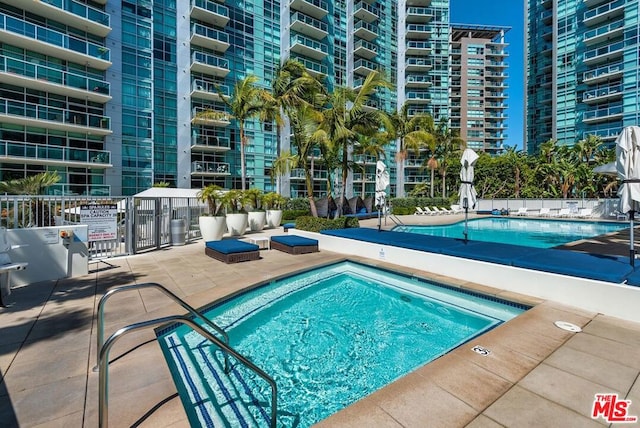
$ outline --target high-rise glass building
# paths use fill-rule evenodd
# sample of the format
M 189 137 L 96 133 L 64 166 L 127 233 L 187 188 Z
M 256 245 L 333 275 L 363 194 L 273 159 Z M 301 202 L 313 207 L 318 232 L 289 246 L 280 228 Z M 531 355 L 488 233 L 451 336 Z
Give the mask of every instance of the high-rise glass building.
M 63 179 L 49 190 L 57 194 L 104 195 L 131 195 L 162 181 L 181 188 L 200 188 L 211 183 L 227 188 L 240 188 L 241 173 L 239 131 L 224 103 L 238 80 L 255 74 L 261 87 L 268 88 L 282 59 L 296 58 L 313 74 L 324 79 L 328 90 L 338 86 L 359 87 L 370 71 L 380 71 L 395 87 L 378 91 L 366 107 L 392 112 L 408 102 L 411 114 L 426 112 L 437 118 L 450 116 L 450 39 L 449 0 L 266 0 L 224 1 L 201 0 L 0 0 L 0 181 L 49 170 L 58 171 Z M 249 186 L 299 196 L 306 191 L 300 172 L 294 170 L 278 184 L 271 181 L 271 166 L 281 150 L 289 148 L 289 134 L 256 120 L 247 122 L 246 168 Z M 392 194 L 397 194 L 424 178 L 417 158 L 407 160 L 399 169 L 394 157 L 399 148 L 391 143 L 383 157 L 391 172 Z M 376 157 L 354 153 L 354 161 L 360 166 L 350 174 L 346 194 L 374 193 Z M 314 195 L 326 196 L 332 174 L 317 152 L 314 165 Z M 403 188 L 395 189 L 396 177 Z
M 508 76 L 506 59 L 508 55 L 506 49 L 508 45 L 505 41 L 505 34 L 510 27 L 498 27 L 456 24 L 451 24 L 450 77 L 451 96 L 449 117 L 451 121 L 451 129 L 457 130 L 469 148 L 493 154 L 501 154 L 506 136 L 507 85 L 506 80 Z
M 623 127 L 638 124 L 640 113 L 638 83 L 639 62 L 638 35 L 639 4 L 637 0 L 527 0 L 525 4 L 527 11 L 527 55 L 526 130 L 525 140 L 526 150 L 530 153 L 538 152 L 540 144 L 551 139 L 562 145 L 571 145 L 591 135 L 597 136 L 611 144 Z

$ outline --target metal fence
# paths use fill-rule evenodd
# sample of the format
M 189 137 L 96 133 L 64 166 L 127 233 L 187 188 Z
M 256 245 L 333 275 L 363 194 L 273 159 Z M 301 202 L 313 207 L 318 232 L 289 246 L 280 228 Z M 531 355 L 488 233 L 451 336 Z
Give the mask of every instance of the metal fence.
M 180 198 L 158 197 L 118 197 L 96 198 L 61 196 L 0 195 L 0 225 L 8 229 L 36 227 L 59 226 L 74 224 L 81 224 L 80 206 L 86 204 L 117 205 L 117 228 L 116 239 L 88 241 L 89 260 L 135 254 L 140 252 L 157 249 L 174 244 L 183 244 L 201 237 L 197 218 L 207 210 L 207 206 L 196 198 L 184 197 Z M 178 220 L 183 229 L 172 228 L 172 220 Z

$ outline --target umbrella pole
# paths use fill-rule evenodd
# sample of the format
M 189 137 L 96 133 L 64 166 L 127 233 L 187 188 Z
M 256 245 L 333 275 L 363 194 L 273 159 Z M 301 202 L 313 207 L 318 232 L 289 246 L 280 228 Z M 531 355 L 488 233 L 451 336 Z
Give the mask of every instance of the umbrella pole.
M 468 223 L 468 208 L 465 208 L 465 221 L 464 234 L 464 238 L 466 244 L 468 236 L 468 231 L 467 227 Z
M 634 237 L 634 212 L 633 210 L 629 212 L 630 224 L 630 263 L 632 267 L 635 267 L 635 258 Z

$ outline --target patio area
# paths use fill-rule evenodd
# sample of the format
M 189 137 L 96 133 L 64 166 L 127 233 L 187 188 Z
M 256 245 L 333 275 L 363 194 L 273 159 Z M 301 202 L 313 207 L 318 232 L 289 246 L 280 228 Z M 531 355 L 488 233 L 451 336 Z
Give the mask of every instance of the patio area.
M 595 393 L 613 393 L 630 400 L 629 415 L 640 416 L 640 325 L 549 301 L 544 301 L 520 294 L 401 267 L 377 260 L 349 257 L 368 263 L 536 306 L 525 313 L 350 406 L 317 425 L 329 427 L 399 427 L 454 426 L 492 427 L 505 426 L 542 426 L 583 427 L 608 425 L 603 418 L 591 419 Z M 184 246 L 91 264 L 89 276 L 31 285 L 13 290 L 11 307 L 0 308 L 0 354 L 1 388 L 0 420 L 5 427 L 93 427 L 98 425 L 98 374 L 92 370 L 96 363 L 96 306 L 102 294 L 112 286 L 149 282 L 158 282 L 196 308 L 251 286 L 313 266 L 344 260 L 345 256 L 327 251 L 298 255 L 263 249 L 259 260 L 228 265 L 205 256 L 202 241 Z M 188 422 L 165 362 L 152 330 L 125 336 L 112 349 L 110 361 L 109 426 L 188 427 Z M 145 289 L 115 295 L 106 307 L 106 335 L 127 324 L 185 312 L 157 290 Z M 570 322 L 584 328 L 579 334 L 556 328 L 554 321 Z M 483 356 L 470 349 L 477 345 L 492 351 Z M 419 221 L 452 221 L 455 217 L 440 216 Z M 375 227 L 376 219 L 360 222 L 364 226 Z M 262 235 L 282 234 L 282 230 L 266 231 Z

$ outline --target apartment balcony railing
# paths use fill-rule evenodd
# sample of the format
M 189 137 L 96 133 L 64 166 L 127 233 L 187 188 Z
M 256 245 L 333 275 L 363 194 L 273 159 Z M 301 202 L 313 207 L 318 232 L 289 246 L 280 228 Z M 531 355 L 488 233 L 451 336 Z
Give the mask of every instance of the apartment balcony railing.
M 431 34 L 430 28 L 428 25 L 420 24 L 408 24 L 406 30 L 406 37 L 412 39 L 426 39 L 430 38 Z
M 485 61 L 485 66 L 490 67 L 504 68 L 508 66 L 507 65 L 505 62 L 498 61 L 494 61 L 489 60 Z
M 616 16 L 624 14 L 624 7 L 627 0 L 618 0 L 611 3 L 608 3 L 588 11 L 584 13 L 583 18 L 583 22 L 587 25 L 594 25 Z
M 430 70 L 432 68 L 432 64 L 430 60 L 422 58 L 416 58 L 410 57 L 406 59 L 405 65 L 407 70 L 424 71 Z
M 367 164 L 371 164 L 375 165 L 377 162 L 377 158 L 374 156 L 369 155 L 365 155 L 359 154 L 361 155 L 354 155 L 353 157 L 353 161 L 359 164 L 363 164 L 363 163 Z
M 501 49 L 486 49 L 485 51 L 485 55 L 487 56 L 491 56 L 504 57 L 508 56 L 508 54 L 505 50 Z
M 302 63 L 311 74 L 318 77 L 327 76 L 328 70 L 326 66 L 315 61 L 304 58 L 297 55 L 294 55 L 292 58 Z
M 9 43 L 23 48 L 37 51 L 43 53 L 50 53 L 51 48 L 58 50 L 54 56 L 80 63 L 84 63 L 89 61 L 92 67 L 104 70 L 111 66 L 110 57 L 110 50 L 106 47 L 59 32 L 48 28 L 33 24 L 24 21 L 4 14 L 0 14 L 0 32 L 6 32 L 10 40 L 4 39 Z
M 194 79 L 192 83 L 192 92 L 198 92 L 197 97 L 210 100 L 219 100 L 222 96 L 227 97 L 231 94 L 228 85 L 219 84 L 212 82 L 200 79 Z
M 363 1 L 360 1 L 354 5 L 354 16 L 357 18 L 370 23 L 376 21 L 378 17 L 379 12 L 377 8 Z
M 12 160 L 32 163 L 37 164 L 62 165 L 76 164 L 86 164 L 86 167 L 95 168 L 111 168 L 110 151 L 54 146 L 4 140 L 0 140 L 0 159 L 4 161 Z
M 229 47 L 229 35 L 222 31 L 199 24 L 193 24 L 191 28 L 191 43 L 220 52 L 225 52 Z
M 355 55 L 365 58 L 370 59 L 374 58 L 377 54 L 378 48 L 375 44 L 363 39 L 358 39 L 354 45 L 354 51 Z
M 363 179 L 363 174 L 361 173 L 353 173 L 353 177 L 352 175 L 353 182 L 360 183 L 362 183 Z M 375 182 L 376 178 L 375 174 L 364 174 L 364 181 L 367 182 Z
M 226 137 L 222 137 L 206 135 L 199 136 L 192 136 L 191 149 L 195 151 L 207 152 L 226 151 L 230 150 L 230 139 Z
M 102 102 L 106 102 L 111 99 L 110 92 L 110 83 L 105 81 L 57 69 L 43 65 L 33 63 L 18 59 L 6 57 L 0 58 L 0 72 L 9 73 L 22 82 L 14 82 L 19 86 L 25 86 L 29 87 L 27 79 L 36 80 L 49 86 L 48 91 L 61 94 L 72 94 L 77 97 L 87 97 L 91 101 Z M 13 83 L 11 76 L 8 76 L 9 83 Z M 78 89 L 77 93 L 73 93 L 72 89 Z
M 378 30 L 376 26 L 362 20 L 358 20 L 354 26 L 354 32 L 355 36 L 368 41 L 372 41 L 377 38 Z
M 306 179 L 304 169 L 296 168 L 291 170 L 290 178 L 293 179 L 302 180 Z M 312 180 L 325 180 L 329 177 L 327 171 L 323 170 L 313 170 L 312 173 Z
M 317 60 L 323 60 L 328 54 L 328 48 L 326 44 L 300 34 L 293 34 L 291 37 L 291 51 L 310 57 Z
M 192 122 L 195 124 L 222 126 L 222 127 L 230 125 L 230 115 L 223 111 L 218 111 L 201 107 L 194 107 L 192 111 Z
M 213 162 L 195 161 L 191 163 L 191 175 L 212 176 L 225 176 L 230 175 L 230 164 L 222 162 Z
M 622 84 L 616 85 L 600 88 L 593 89 L 585 92 L 583 96 L 583 102 L 589 103 L 590 102 L 598 102 L 609 98 L 622 96 Z
M 414 176 L 408 175 L 410 176 L 405 176 L 405 178 L 404 182 L 408 184 L 413 184 L 429 182 L 430 178 L 430 177 L 426 175 Z
M 85 130 L 97 135 L 108 135 L 112 133 L 110 129 L 110 117 L 88 113 L 79 112 L 67 109 L 53 107 L 13 100 L 0 100 L 0 110 L 1 122 L 43 127 L 54 129 L 72 131 L 78 131 L 78 127 L 91 128 Z
M 622 34 L 624 26 L 624 21 L 623 19 L 613 22 L 586 32 L 584 34 L 583 40 L 587 45 L 597 43 L 605 40 L 609 38 L 615 37 L 616 33 Z
M 425 75 L 407 75 L 405 78 L 406 85 L 410 87 L 424 87 L 432 85 L 432 77 Z
M 406 21 L 410 23 L 426 23 L 430 22 L 433 18 L 433 14 L 431 12 L 429 8 L 423 7 L 408 7 L 407 12 Z
M 589 135 L 593 135 L 599 137 L 604 140 L 613 140 L 617 138 L 621 131 L 622 127 L 620 126 L 611 127 L 602 129 L 598 129 L 586 131 L 582 134 L 582 139 L 586 139 Z
M 354 73 L 366 76 L 370 73 L 374 71 L 378 68 L 378 65 L 374 62 L 364 59 L 359 59 L 354 62 Z
M 292 9 L 300 11 L 317 19 L 321 19 L 328 14 L 328 3 L 323 0 L 291 0 L 290 5 Z
M 589 63 L 599 61 L 608 61 L 614 58 L 622 55 L 624 48 L 624 42 L 621 41 L 616 43 L 609 45 L 585 51 L 583 59 L 585 63 Z
M 199 72 L 220 77 L 225 77 L 230 71 L 229 66 L 229 62 L 227 59 L 204 53 L 205 52 L 194 52 L 192 55 L 192 62 L 191 67 L 192 71 Z
M 406 53 L 409 55 L 428 55 L 432 48 L 432 44 L 430 42 L 420 41 L 410 41 L 412 40 L 406 42 Z
M 86 28 L 89 33 L 104 37 L 111 31 L 110 24 L 110 15 L 100 10 L 75 0 L 40 0 L 37 2 L 30 2 L 22 1 L 22 6 L 27 10 L 35 14 L 45 16 L 50 16 L 55 15 L 56 21 L 72 26 L 80 28 Z M 52 10 L 51 7 L 57 8 L 58 10 Z
M 623 112 L 623 108 L 621 105 L 617 105 L 606 108 L 602 108 L 590 111 L 584 112 L 583 117 L 583 122 L 594 122 L 605 121 L 620 117 L 622 117 Z
M 229 12 L 228 7 L 213 1 L 207 0 L 192 0 L 191 5 L 191 12 L 190 14 L 192 18 L 205 22 L 210 22 L 219 27 L 223 27 L 229 22 Z
M 418 115 L 430 114 L 431 112 L 426 108 L 414 107 L 410 107 L 407 111 L 408 116 L 412 117 Z
M 295 12 L 291 17 L 291 29 L 296 32 L 309 36 L 318 40 L 321 40 L 328 35 L 328 25 L 324 22 L 306 15 L 300 12 Z
M 431 96 L 432 95 L 427 92 L 410 91 L 406 93 L 406 100 L 410 102 L 417 103 L 430 103 L 431 101 Z
M 551 9 L 547 9 L 549 10 L 544 10 L 540 15 L 540 20 L 544 22 L 545 24 L 549 24 L 552 19 L 553 15 L 553 10 Z
M 601 80 L 608 79 L 614 75 L 623 73 L 624 69 L 622 62 L 616 62 L 616 63 L 608 65 L 601 66 L 597 68 L 583 73 L 583 81 L 586 83 L 595 83 Z
M 485 92 L 485 97 L 488 98 L 506 98 L 506 94 L 502 92 L 486 91 Z

